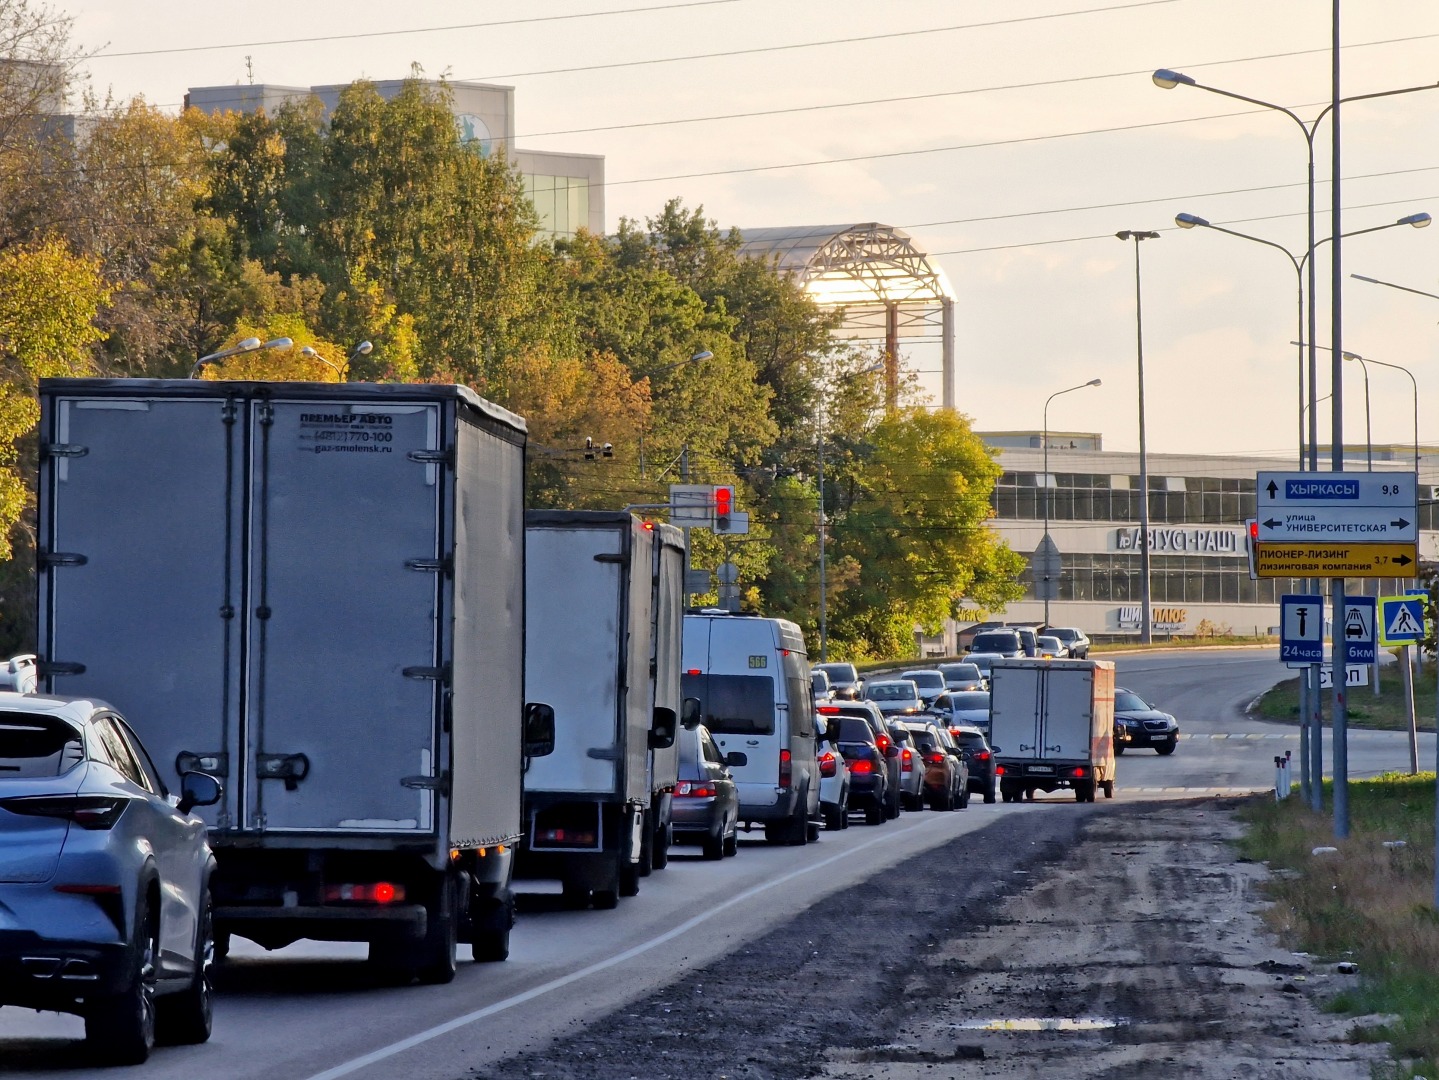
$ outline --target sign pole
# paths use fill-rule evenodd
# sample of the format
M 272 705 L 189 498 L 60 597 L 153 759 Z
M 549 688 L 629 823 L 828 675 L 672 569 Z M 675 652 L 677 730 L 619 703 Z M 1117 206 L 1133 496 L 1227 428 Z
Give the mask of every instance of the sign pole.
M 1409 725 L 1409 732 L 1411 775 L 1418 775 L 1418 756 L 1417 723 L 1413 674 L 1410 662 L 1410 646 L 1404 645 L 1401 660 L 1403 666 L 1406 707 Z
M 1310 721 L 1308 707 L 1308 682 L 1307 669 L 1301 669 L 1299 680 L 1299 732 L 1300 792 L 1302 802 L 1309 804 L 1311 796 L 1309 747 L 1310 737 Z
M 1311 809 L 1321 814 L 1323 810 L 1323 704 L 1318 685 L 1319 681 L 1319 670 L 1317 665 L 1310 665 L 1307 675 L 1310 688 L 1309 698 L 1311 710 L 1311 734 L 1310 749 L 1312 757 L 1311 772 Z

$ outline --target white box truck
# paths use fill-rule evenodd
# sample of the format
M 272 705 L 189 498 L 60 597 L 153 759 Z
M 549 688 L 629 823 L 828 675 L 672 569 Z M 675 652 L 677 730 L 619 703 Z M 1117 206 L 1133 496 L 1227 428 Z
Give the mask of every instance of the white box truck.
M 521 877 L 560 880 L 566 906 L 613 908 L 621 897 L 638 893 L 640 877 L 649 870 L 656 830 L 655 806 L 674 785 L 673 765 L 651 755 L 672 748 L 680 718 L 675 707 L 656 698 L 656 681 L 662 665 L 675 664 L 677 676 L 680 595 L 666 600 L 663 620 L 656 618 L 656 527 L 627 512 L 540 510 L 526 514 L 527 625 L 526 630 L 526 693 L 552 705 L 555 714 L 556 752 L 531 764 L 524 777 L 525 836 L 516 868 Z M 664 674 L 664 695 L 671 695 L 671 677 Z
M 1115 672 L 1113 662 L 1096 660 L 1005 660 L 996 660 L 991 668 L 990 738 L 1003 801 L 1010 802 L 1033 797 L 1035 790 L 1072 789 L 1078 802 L 1093 802 L 1097 788 L 1112 798 L 1115 784 L 1114 723 Z
M 684 712 L 681 693 L 681 658 L 684 609 L 684 574 L 686 559 L 686 537 L 683 529 L 663 523 L 653 523 L 654 549 L 651 649 L 651 707 L 671 710 L 682 717 Z M 664 747 L 652 745 L 650 750 L 651 832 L 648 866 L 660 870 L 667 865 L 673 838 L 673 796 L 678 779 L 679 748 L 677 740 Z
M 365 941 L 386 978 L 445 982 L 454 976 L 457 941 L 471 941 L 476 960 L 504 959 L 513 918 L 512 867 L 521 829 L 521 776 L 526 760 L 554 740 L 549 710 L 523 698 L 523 420 L 454 386 L 123 380 L 42 380 L 38 493 L 38 635 L 43 691 L 102 697 L 125 710 L 172 789 L 187 768 L 223 777 L 225 799 L 206 814 L 218 863 L 212 886 L 217 945 L 222 954 L 233 932 L 275 949 L 301 938 Z

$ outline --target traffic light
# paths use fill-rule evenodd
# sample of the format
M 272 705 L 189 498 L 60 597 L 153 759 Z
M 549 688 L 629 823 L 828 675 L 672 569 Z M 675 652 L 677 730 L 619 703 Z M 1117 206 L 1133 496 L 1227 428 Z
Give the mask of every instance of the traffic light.
M 713 490 L 714 514 L 714 532 L 729 532 L 731 525 L 731 516 L 733 505 L 734 488 L 730 486 L 716 485 Z
M 1252 580 L 1257 580 L 1257 550 L 1259 530 L 1257 519 L 1246 519 L 1246 546 L 1249 575 Z

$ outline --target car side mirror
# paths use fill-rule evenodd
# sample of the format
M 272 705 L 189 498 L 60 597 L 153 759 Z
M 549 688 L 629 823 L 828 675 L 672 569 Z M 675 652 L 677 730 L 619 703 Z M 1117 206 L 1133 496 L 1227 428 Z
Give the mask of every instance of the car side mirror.
M 653 710 L 651 727 L 648 738 L 649 748 L 654 749 L 666 749 L 672 746 L 675 742 L 677 718 L 674 710 L 667 707 L 657 706 Z
M 748 764 L 747 754 L 742 752 L 734 751 L 726 754 L 724 759 L 726 766 L 733 767 L 742 767 Z
M 885 749 L 884 753 L 886 758 L 896 758 L 900 756 L 901 750 L 897 744 L 892 743 Z
M 553 753 L 556 739 L 555 716 L 553 707 L 546 703 L 532 702 L 525 705 L 523 716 L 523 752 L 525 757 L 530 758 L 547 756 Z
M 191 771 L 183 774 L 181 778 L 181 793 L 177 806 L 180 813 L 188 814 L 194 807 L 214 805 L 219 802 L 224 791 L 218 779 L 206 773 Z

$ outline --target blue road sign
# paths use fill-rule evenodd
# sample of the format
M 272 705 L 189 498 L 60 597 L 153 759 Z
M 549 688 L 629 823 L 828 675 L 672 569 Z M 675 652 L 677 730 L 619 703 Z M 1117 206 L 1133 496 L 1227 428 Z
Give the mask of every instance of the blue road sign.
M 1323 657 L 1324 609 L 1322 596 L 1316 595 L 1289 594 L 1281 596 L 1281 661 L 1302 663 L 1320 663 Z
M 1350 664 L 1370 664 L 1376 662 L 1376 598 L 1364 596 L 1345 596 L 1345 623 L 1342 629 L 1343 638 L 1348 650 L 1347 657 Z
M 1418 644 L 1424 638 L 1424 599 L 1417 596 L 1378 597 L 1378 627 L 1380 643 L 1385 646 Z

